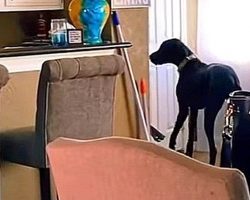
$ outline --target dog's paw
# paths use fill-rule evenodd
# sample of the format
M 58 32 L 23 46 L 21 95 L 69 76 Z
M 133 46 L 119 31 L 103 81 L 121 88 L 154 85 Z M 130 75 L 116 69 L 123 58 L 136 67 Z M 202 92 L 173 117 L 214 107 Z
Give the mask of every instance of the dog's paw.
M 173 144 L 169 144 L 169 148 L 173 150 L 175 150 L 175 145 Z
M 175 147 L 176 143 L 172 136 L 170 138 L 169 144 L 169 148 L 173 150 L 175 150 Z

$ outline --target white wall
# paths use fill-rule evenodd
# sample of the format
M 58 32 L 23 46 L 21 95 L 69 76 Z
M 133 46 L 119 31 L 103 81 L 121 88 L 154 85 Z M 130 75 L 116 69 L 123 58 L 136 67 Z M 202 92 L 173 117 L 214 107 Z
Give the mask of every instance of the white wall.
M 200 59 L 206 63 L 217 62 L 223 63 L 232 66 L 238 75 L 241 83 L 242 89 L 246 90 L 250 90 L 250 83 L 249 79 L 250 73 L 250 55 L 249 51 L 250 37 L 250 28 L 249 24 L 250 14 L 249 10 L 250 6 L 250 0 L 210 0 L 202 1 L 200 0 L 198 4 L 198 10 L 197 53 Z M 219 146 L 221 142 L 221 133 L 224 121 L 224 107 L 217 117 L 215 129 L 215 136 L 217 145 Z M 197 144 L 197 150 L 207 150 L 207 143 L 203 128 L 203 116 L 201 112 L 200 114 L 198 127 L 201 131 L 199 136 L 200 140 Z

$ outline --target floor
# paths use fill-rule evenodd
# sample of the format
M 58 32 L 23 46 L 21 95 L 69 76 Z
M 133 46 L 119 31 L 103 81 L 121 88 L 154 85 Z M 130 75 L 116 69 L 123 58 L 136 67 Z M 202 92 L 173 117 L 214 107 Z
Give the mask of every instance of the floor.
M 208 152 L 195 151 L 194 154 L 193 158 L 194 158 L 200 161 L 205 163 L 209 163 L 209 157 Z M 166 140 L 166 137 L 163 141 L 159 142 L 152 141 L 156 144 L 165 148 L 169 147 L 168 146 L 168 139 L 169 141 L 168 137 Z M 217 153 L 216 166 L 220 166 L 220 151 L 221 147 L 219 144 L 217 147 Z M 181 150 L 179 151 L 178 149 L 179 152 L 183 153 L 183 151 Z
M 200 161 L 205 163 L 209 163 L 209 157 L 208 152 L 194 152 L 194 158 Z M 220 152 L 217 153 L 216 166 L 220 166 Z

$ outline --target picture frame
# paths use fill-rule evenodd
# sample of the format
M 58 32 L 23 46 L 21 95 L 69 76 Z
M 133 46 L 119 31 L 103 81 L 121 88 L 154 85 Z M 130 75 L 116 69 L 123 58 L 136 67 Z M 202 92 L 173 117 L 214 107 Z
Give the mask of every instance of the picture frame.
M 134 1 L 126 1 L 116 0 L 112 0 L 111 4 L 112 6 L 112 8 L 116 8 L 120 9 L 127 8 L 134 8 L 149 7 L 151 6 L 151 0 L 136 1 L 132 0 Z
M 83 33 L 82 29 L 68 29 L 67 32 L 67 40 L 69 45 L 76 45 L 83 44 Z

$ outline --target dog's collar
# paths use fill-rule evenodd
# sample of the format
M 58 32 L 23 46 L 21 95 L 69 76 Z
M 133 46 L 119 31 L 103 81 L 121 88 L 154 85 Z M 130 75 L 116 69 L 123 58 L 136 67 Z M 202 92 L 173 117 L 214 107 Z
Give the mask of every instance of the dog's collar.
M 182 62 L 178 65 L 178 72 L 180 72 L 185 66 L 189 61 L 198 58 L 193 54 L 190 55 L 184 58 Z

